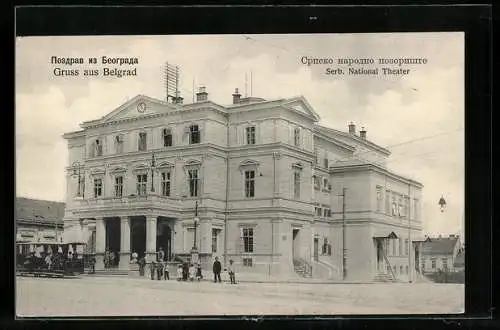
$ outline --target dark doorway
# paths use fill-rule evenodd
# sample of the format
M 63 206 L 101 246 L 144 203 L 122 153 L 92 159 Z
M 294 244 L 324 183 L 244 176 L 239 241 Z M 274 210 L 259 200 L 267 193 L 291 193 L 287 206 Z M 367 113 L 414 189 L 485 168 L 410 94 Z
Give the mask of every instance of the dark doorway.
M 299 258 L 299 229 L 293 229 L 292 236 L 293 237 L 292 256 L 294 260 Z
M 119 263 L 120 249 L 120 235 L 121 237 L 120 218 L 106 218 L 106 250 L 108 250 L 110 254 L 109 260 L 105 263 L 109 267 L 117 267 Z
M 380 239 L 375 239 L 376 248 L 377 254 L 377 269 L 379 272 L 384 271 L 384 264 L 383 247 L 382 243 Z
M 158 251 L 161 247 L 165 253 L 165 257 L 169 260 L 171 259 L 171 230 L 169 224 L 169 220 L 167 220 L 159 218 L 157 222 L 157 231 L 156 250 Z
M 318 238 L 314 238 L 314 260 L 317 261 L 319 260 L 319 240 Z
M 146 221 L 144 217 L 133 217 L 131 220 L 131 253 L 137 253 L 138 257 L 140 258 L 145 256 L 146 246 Z

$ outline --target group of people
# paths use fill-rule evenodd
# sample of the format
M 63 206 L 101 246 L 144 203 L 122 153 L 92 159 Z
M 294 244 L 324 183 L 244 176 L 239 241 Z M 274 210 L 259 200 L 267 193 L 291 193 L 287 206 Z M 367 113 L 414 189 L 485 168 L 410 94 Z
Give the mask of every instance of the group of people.
M 156 254 L 156 258 L 150 262 L 148 262 L 146 254 L 139 258 L 137 253 L 133 253 L 131 263 L 137 263 L 139 267 L 139 275 L 144 277 L 147 269 L 149 273 L 151 280 L 162 280 L 160 279 L 166 280 L 170 279 L 170 277 L 167 260 L 164 250 L 160 247 Z M 185 262 L 178 265 L 176 277 L 177 281 L 199 281 L 203 280 L 202 267 L 200 263 L 191 263 Z M 221 282 L 222 265 L 217 256 L 213 264 L 214 282 Z M 234 264 L 233 260 L 229 260 L 229 266 L 223 270 L 228 272 L 229 278 L 231 284 L 236 284 Z M 147 267 L 149 264 L 149 270 Z
M 118 254 L 113 251 L 107 250 L 106 249 L 104 256 L 104 264 L 105 268 L 117 267 L 119 261 L 117 256 Z
M 61 247 L 54 253 L 50 248 L 46 251 L 44 251 L 43 247 L 37 247 L 34 251 L 28 252 L 27 256 L 19 255 L 18 258 L 21 264 L 32 268 L 52 270 L 62 269 L 65 259 L 69 261 L 77 258 L 76 252 L 69 251 L 66 257 L 64 255 Z

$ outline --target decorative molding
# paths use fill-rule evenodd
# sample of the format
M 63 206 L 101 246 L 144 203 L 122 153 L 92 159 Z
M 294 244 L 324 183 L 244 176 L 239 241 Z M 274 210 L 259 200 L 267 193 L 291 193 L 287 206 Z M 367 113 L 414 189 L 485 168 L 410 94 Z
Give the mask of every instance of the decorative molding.
M 274 159 L 280 159 L 282 155 L 281 154 L 280 152 L 273 152 L 273 155 Z
M 90 170 L 90 174 L 93 175 L 102 175 L 106 173 L 106 168 L 104 167 L 96 167 L 98 168 L 93 168 Z
M 175 165 L 167 161 L 164 161 L 162 162 L 158 165 L 155 167 L 158 169 L 170 168 L 174 168 L 175 166 Z
M 127 172 L 127 168 L 126 168 L 122 166 L 116 166 L 110 171 L 108 172 L 111 174 L 125 173 Z

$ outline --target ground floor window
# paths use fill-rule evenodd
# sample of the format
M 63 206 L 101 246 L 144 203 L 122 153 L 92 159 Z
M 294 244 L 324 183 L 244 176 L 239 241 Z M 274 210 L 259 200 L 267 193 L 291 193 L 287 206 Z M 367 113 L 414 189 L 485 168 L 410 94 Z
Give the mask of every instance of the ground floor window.
M 243 258 L 243 266 L 248 267 L 252 267 L 253 263 L 252 258 L 251 258 L 245 257 L 247 258 Z

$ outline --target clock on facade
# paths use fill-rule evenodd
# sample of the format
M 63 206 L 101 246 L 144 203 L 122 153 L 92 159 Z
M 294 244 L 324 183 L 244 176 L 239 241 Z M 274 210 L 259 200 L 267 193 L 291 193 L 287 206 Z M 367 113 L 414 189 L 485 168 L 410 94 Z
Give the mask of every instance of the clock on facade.
M 137 104 L 137 108 L 138 112 L 143 113 L 146 109 L 146 104 L 143 102 L 141 102 Z

